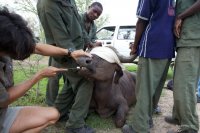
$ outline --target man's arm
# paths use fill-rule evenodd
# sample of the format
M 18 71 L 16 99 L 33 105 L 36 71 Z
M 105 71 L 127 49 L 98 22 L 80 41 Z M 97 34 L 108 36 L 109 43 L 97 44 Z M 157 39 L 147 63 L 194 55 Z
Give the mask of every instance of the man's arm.
M 198 12 L 200 11 L 200 0 L 198 0 L 198 1 L 193 4 L 193 5 L 183 12 L 176 17 L 179 19 L 184 19 L 189 16 L 193 15 Z
M 131 47 L 131 53 L 129 54 L 136 54 L 138 47 L 140 41 L 143 33 L 145 31 L 146 27 L 147 26 L 151 16 L 152 16 L 153 9 L 154 9 L 156 5 L 155 4 L 157 0 L 153 0 L 155 1 L 155 3 L 150 0 L 146 0 L 146 1 L 139 0 L 138 6 L 137 8 L 137 12 L 136 14 L 138 18 L 136 25 L 136 32 L 134 44 Z
M 200 0 L 199 0 L 196 2 L 190 7 L 176 17 L 176 19 L 174 29 L 174 33 L 177 38 L 180 38 L 180 36 L 182 25 L 183 20 L 188 17 L 195 14 L 196 13 L 200 11 Z
M 37 54 L 43 55 L 46 56 L 55 56 L 64 55 L 68 55 L 68 50 L 63 48 L 57 47 L 47 44 L 38 44 L 40 43 L 36 44 L 34 53 Z
M 43 55 L 46 56 L 59 56 L 64 55 L 68 56 L 69 54 L 69 50 L 67 49 L 62 48 L 53 46 L 52 45 L 44 44 L 36 44 L 34 53 L 37 54 Z M 72 52 L 70 56 L 76 60 L 76 58 L 82 56 L 86 56 L 91 57 L 91 54 L 87 53 L 82 50 L 76 50 Z
M 137 51 L 138 46 L 141 39 L 142 35 L 145 30 L 148 23 L 148 21 L 146 20 L 144 20 L 140 18 L 138 18 L 136 25 L 136 31 L 135 38 L 133 46 L 131 46 L 131 54 L 135 54 Z
M 65 69 L 60 69 L 53 67 L 49 67 L 47 68 L 46 68 L 42 70 L 37 73 L 30 79 L 18 85 L 14 86 L 10 88 L 8 88 L 8 94 L 9 96 L 7 100 L 3 102 L 0 103 L 0 107 L 5 107 L 9 105 L 11 103 L 17 99 L 21 97 L 30 89 L 31 89 L 32 86 L 40 80 L 45 77 L 50 77 L 55 76 L 57 72 L 61 71 L 65 71 Z

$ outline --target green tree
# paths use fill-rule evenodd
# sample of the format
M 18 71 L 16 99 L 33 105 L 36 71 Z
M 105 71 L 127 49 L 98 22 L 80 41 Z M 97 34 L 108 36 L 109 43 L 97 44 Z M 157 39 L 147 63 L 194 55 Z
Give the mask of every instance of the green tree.
M 39 37 L 39 38 L 41 42 L 45 42 L 45 39 L 44 32 L 39 20 L 36 7 L 37 0 L 15 0 L 14 2 L 16 7 L 16 11 L 17 10 L 23 13 L 27 13 L 29 14 L 27 18 L 26 17 L 27 22 L 28 20 L 29 26 L 34 32 L 37 37 Z

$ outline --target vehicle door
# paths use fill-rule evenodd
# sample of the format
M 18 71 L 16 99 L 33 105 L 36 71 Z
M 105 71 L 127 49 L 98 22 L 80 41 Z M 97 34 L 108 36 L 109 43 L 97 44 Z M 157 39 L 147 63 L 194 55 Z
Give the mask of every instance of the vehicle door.
M 114 39 L 115 31 L 116 26 L 106 26 L 108 27 L 104 27 L 99 30 L 98 30 L 96 35 L 97 37 L 97 41 L 102 42 L 102 46 L 113 46 Z
M 114 42 L 114 46 L 118 51 L 119 53 L 125 56 L 130 56 L 130 43 L 133 43 L 134 42 L 135 34 L 135 26 L 119 26 L 119 27 L 115 43 Z

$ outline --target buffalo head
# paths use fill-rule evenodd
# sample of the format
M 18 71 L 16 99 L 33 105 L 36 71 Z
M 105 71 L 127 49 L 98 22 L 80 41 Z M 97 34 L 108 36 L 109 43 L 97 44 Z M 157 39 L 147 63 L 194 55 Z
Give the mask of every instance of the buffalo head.
M 90 79 L 101 81 L 107 81 L 113 79 L 115 83 L 117 83 L 119 79 L 123 74 L 122 68 L 119 60 L 118 57 L 115 52 L 111 49 L 107 47 L 96 47 L 98 48 L 94 48 L 90 53 L 94 56 L 92 58 L 88 57 L 81 57 L 77 59 L 77 63 L 80 65 L 81 69 L 79 70 L 79 74 L 84 76 Z

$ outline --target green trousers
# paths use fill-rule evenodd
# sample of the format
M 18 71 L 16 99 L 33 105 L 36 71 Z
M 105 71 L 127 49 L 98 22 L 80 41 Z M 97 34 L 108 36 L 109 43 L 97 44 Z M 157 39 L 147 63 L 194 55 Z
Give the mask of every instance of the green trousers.
M 181 47 L 177 49 L 177 56 L 175 61 L 174 78 L 174 88 L 173 92 L 174 96 L 174 102 L 173 117 L 179 120 L 181 127 L 182 130 L 193 129 L 198 131 L 199 129 L 199 125 L 198 116 L 196 110 L 196 105 L 197 101 L 196 96 L 196 90 L 199 77 L 200 73 L 200 47 Z
M 139 59 L 138 66 L 136 85 L 136 97 L 137 101 L 135 107 L 131 109 L 129 114 L 128 117 L 127 123 L 133 127 L 136 132 L 141 133 L 147 133 L 149 130 L 149 120 L 151 116 L 152 118 L 153 110 L 154 106 L 158 104 L 159 99 L 166 79 L 168 70 L 170 63 L 171 60 L 167 59 L 152 59 L 140 57 Z
M 66 127 L 71 128 L 77 128 L 81 127 L 85 125 L 85 119 L 87 115 L 92 94 L 93 86 L 93 82 L 90 81 L 79 75 L 78 74 L 77 72 L 69 71 L 65 73 L 64 72 L 65 79 L 66 79 L 63 87 L 60 93 L 59 93 L 55 102 L 55 106 L 59 111 L 61 115 L 61 119 L 67 119 Z
M 48 106 L 53 106 L 58 94 L 59 90 L 60 82 L 59 82 L 62 77 L 63 77 L 63 80 L 65 80 L 63 74 L 60 72 L 55 75 L 57 76 L 51 77 L 49 78 L 48 81 L 46 89 L 46 102 Z M 49 66 L 53 66 L 58 68 L 61 67 L 59 63 L 55 61 L 51 56 L 49 59 Z

